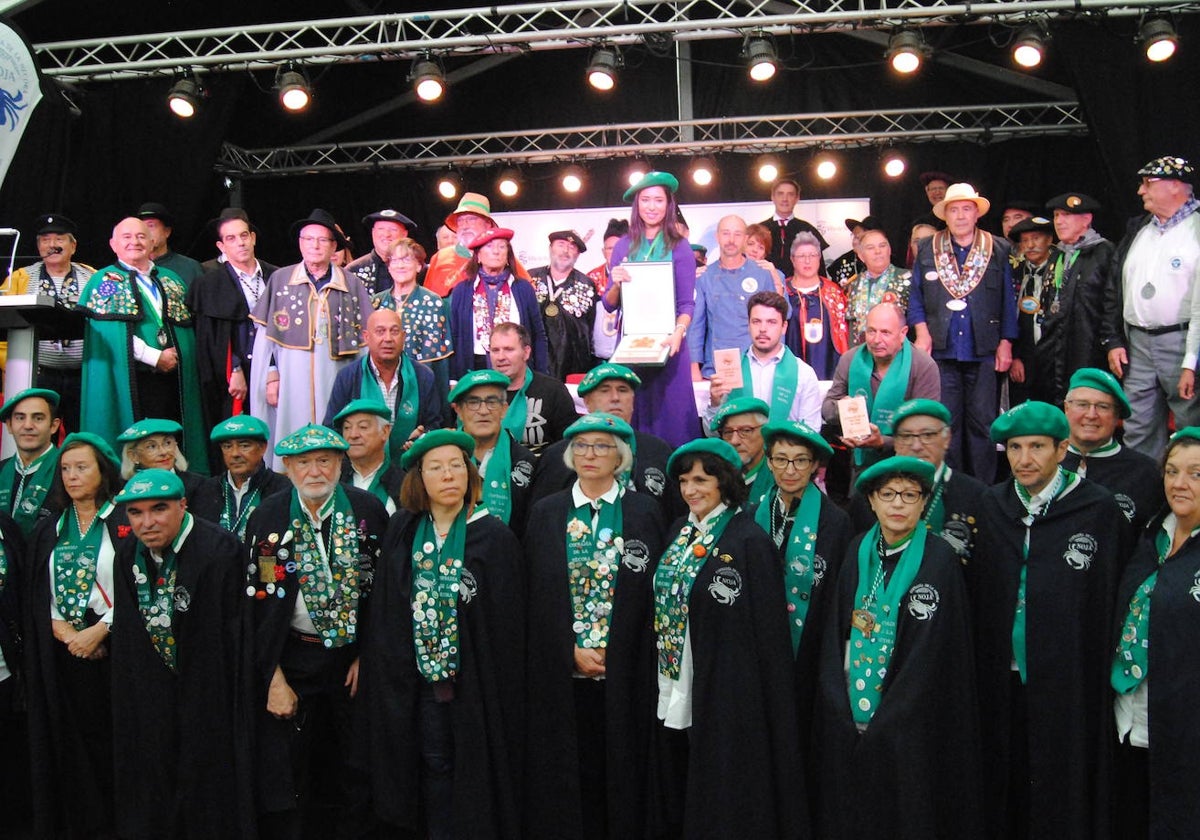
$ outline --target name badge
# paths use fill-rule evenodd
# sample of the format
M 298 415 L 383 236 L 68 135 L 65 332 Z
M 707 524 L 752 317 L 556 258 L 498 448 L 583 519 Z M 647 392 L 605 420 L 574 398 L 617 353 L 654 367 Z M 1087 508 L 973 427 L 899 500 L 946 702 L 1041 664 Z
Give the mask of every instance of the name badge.
M 947 309 L 953 312 L 959 312 L 965 310 L 967 307 L 967 301 L 960 299 L 952 299 L 947 301 L 945 305 Z
M 806 342 L 810 344 L 820 343 L 823 339 L 823 322 L 820 320 L 810 320 L 805 322 L 804 327 L 804 337 Z

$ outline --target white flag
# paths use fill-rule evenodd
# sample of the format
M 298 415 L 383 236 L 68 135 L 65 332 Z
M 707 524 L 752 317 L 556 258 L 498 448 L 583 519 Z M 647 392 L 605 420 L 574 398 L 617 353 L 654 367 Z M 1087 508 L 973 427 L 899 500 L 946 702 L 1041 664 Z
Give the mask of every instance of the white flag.
M 42 98 L 38 68 L 25 39 L 5 22 L 0 21 L 0 184 L 4 180 L 22 137 L 36 107 Z

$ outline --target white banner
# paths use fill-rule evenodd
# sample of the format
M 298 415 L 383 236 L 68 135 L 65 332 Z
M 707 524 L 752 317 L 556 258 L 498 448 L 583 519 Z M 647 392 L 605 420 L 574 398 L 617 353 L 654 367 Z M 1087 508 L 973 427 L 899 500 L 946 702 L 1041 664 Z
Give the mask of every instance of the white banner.
M 21 35 L 4 22 L 0 20 L 0 184 L 4 180 L 25 130 L 37 105 L 42 98 L 37 64 Z

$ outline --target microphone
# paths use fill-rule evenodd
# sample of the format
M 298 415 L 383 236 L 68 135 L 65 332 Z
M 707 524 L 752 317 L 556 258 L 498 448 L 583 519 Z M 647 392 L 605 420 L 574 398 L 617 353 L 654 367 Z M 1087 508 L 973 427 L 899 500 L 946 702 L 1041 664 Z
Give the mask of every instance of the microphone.
M 47 255 L 55 255 L 63 253 L 64 249 L 60 246 L 53 246 L 48 249 Z
M 21 234 L 17 229 L 8 227 L 0 228 L 0 236 L 18 236 Z

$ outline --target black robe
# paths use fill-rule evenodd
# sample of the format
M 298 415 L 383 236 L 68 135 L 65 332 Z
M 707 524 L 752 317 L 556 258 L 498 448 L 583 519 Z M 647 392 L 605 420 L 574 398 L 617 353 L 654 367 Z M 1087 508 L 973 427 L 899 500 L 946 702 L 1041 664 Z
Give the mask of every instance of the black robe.
M 525 778 L 525 837 L 576 838 L 587 836 L 582 821 L 577 722 L 574 695 L 574 633 L 568 577 L 566 525 L 573 511 L 573 493 L 566 489 L 535 504 L 531 516 L 543 537 L 527 549 L 528 624 L 527 629 L 527 736 Z M 593 724 L 605 730 L 609 838 L 632 838 L 646 836 L 646 764 L 655 721 L 656 695 L 656 651 L 653 634 L 646 631 L 653 623 L 653 575 L 663 548 L 664 523 L 658 505 L 644 494 L 627 492 L 622 498 L 622 536 L 630 553 L 621 563 L 616 580 L 605 666 L 604 694 L 605 718 Z
M 1161 567 L 1151 599 L 1151 608 L 1147 679 L 1148 694 L 1150 822 L 1148 836 L 1158 838 L 1194 836 L 1200 823 L 1200 765 L 1195 758 L 1200 754 L 1200 723 L 1195 714 L 1200 691 L 1200 663 L 1196 655 L 1196 640 L 1200 638 L 1200 607 L 1196 593 L 1200 591 L 1200 538 L 1192 537 Z M 1162 524 L 1162 517 L 1156 517 L 1125 570 L 1116 599 L 1114 635 L 1110 637 L 1115 651 L 1131 597 L 1158 564 L 1154 538 Z M 1115 792 L 1115 805 L 1121 806 L 1120 790 Z
M 118 833 L 122 838 L 201 838 L 254 836 L 253 783 L 250 766 L 249 664 L 246 632 L 248 607 L 244 596 L 245 550 L 231 533 L 193 516 L 193 526 L 178 552 L 172 630 L 176 643 L 176 672 L 169 670 L 152 643 L 139 607 L 133 567 L 137 541 L 130 539 L 118 546 L 114 563 L 114 632 L 111 640 L 116 809 Z
M 518 442 L 511 434 L 502 431 L 501 436 L 496 445 L 503 445 L 506 439 L 509 447 L 511 468 L 509 482 L 509 493 L 511 505 L 508 526 L 520 540 L 524 537 L 529 510 L 533 500 L 533 478 L 538 458 L 528 449 Z
M 399 509 L 399 491 L 407 471 L 402 468 L 398 462 L 390 462 L 379 476 L 380 485 L 396 506 Z M 339 481 L 345 486 L 353 487 L 354 469 L 349 457 L 344 457 Z
M 455 834 L 461 838 L 520 837 L 519 797 L 521 769 L 524 633 L 523 595 L 519 572 L 521 548 L 511 531 L 496 517 L 484 516 L 467 524 L 464 581 L 469 572 L 473 585 L 463 584 L 459 600 L 459 666 L 453 701 Z M 393 517 L 384 540 L 372 595 L 364 614 L 356 723 L 356 742 L 365 748 L 373 812 L 392 831 L 416 832 L 421 824 L 420 791 L 421 763 L 417 711 L 422 679 L 417 666 L 412 627 L 411 550 L 419 516 L 403 509 Z
M 22 670 L 21 642 L 22 638 L 21 619 L 22 575 L 25 561 L 26 541 L 17 524 L 8 513 L 0 511 L 0 536 L 7 561 L 7 578 L 0 590 L 0 652 L 13 677 L 18 677 Z M 9 710 L 0 708 L 0 716 L 6 715 Z
M 902 596 L 895 643 L 884 681 L 882 697 L 866 731 L 860 734 L 852 717 L 846 667 L 846 648 L 859 578 L 858 553 L 863 536 L 852 539 L 843 561 L 823 633 L 814 737 L 819 774 L 814 780 L 820 803 L 817 835 L 824 840 L 873 836 L 956 840 L 983 837 L 980 736 L 967 596 L 959 556 L 945 541 L 930 533 L 920 567 L 908 593 Z M 924 589 L 921 602 L 912 597 L 917 587 Z M 931 605 L 933 609 L 913 609 L 911 604 Z
M 224 488 L 228 485 L 227 472 L 222 472 L 204 480 L 194 493 L 189 502 L 189 510 L 198 517 L 219 525 L 224 506 Z M 270 470 L 265 463 L 249 478 L 250 486 L 246 494 L 252 493 L 256 489 L 260 491 L 260 505 L 263 500 L 276 493 L 291 490 L 292 484 L 285 475 Z
M 653 434 L 637 431 L 636 436 L 636 452 L 632 471 L 633 487 L 637 492 L 648 494 L 660 504 L 664 521 L 671 522 L 688 512 L 679 493 L 678 484 L 667 479 L 666 465 L 673 451 L 669 444 Z M 578 476 L 564 464 L 563 456 L 571 441 L 563 439 L 545 448 L 538 458 L 533 474 L 531 504 L 572 486 Z
M 689 627 L 693 660 L 692 725 L 685 733 L 667 729 L 659 722 L 652 764 L 652 809 L 662 825 L 653 826 L 657 834 L 720 838 L 793 838 L 810 836 L 796 712 L 795 685 L 783 582 L 770 538 L 743 512 L 731 520 L 697 575 L 689 601 Z M 671 736 L 687 734 L 687 768 L 672 767 Z M 668 533 L 669 539 L 678 534 L 684 523 L 679 520 Z M 670 803 L 683 804 L 677 813 Z
M 1123 445 L 1115 454 L 1103 457 L 1089 457 L 1086 462 L 1086 478 L 1102 486 L 1112 492 L 1130 524 L 1135 536 L 1139 535 L 1150 520 L 1162 512 L 1166 503 L 1163 488 L 1162 472 L 1158 464 L 1147 455 Z M 1077 473 L 1081 457 L 1069 451 L 1062 462 L 1063 468 Z
M 1028 711 L 1030 837 L 1088 840 L 1103 840 L 1109 836 L 1108 803 L 1112 769 L 1111 626 L 1117 580 L 1131 546 L 1127 521 L 1110 492 L 1084 478 L 1071 492 L 1055 500 L 1032 527 L 1027 572 L 1026 644 L 1028 681 L 1024 689 Z M 1007 811 L 1013 693 L 1012 633 L 1025 533 L 1024 510 L 1011 481 L 988 488 L 981 499 L 979 539 L 966 576 L 972 604 L 985 761 L 986 820 L 1001 837 L 1007 824 Z

